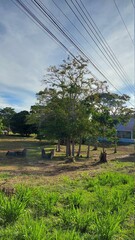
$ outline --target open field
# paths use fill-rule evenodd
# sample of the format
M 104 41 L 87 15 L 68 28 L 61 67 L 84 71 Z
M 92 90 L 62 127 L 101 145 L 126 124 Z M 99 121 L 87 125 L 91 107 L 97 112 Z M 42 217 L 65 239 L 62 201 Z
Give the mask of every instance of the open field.
M 75 177 L 83 173 L 87 173 L 93 176 L 98 172 L 106 171 L 106 169 L 113 171 L 118 171 L 133 174 L 134 172 L 134 145 L 122 146 L 118 146 L 118 150 L 116 154 L 113 153 L 113 148 L 106 148 L 108 163 L 106 164 L 98 164 L 99 157 L 101 150 L 99 147 L 97 151 L 91 151 L 91 156 L 89 160 L 85 157 L 86 155 L 87 147 L 85 146 L 82 147 L 82 153 L 81 151 L 82 158 L 80 158 L 74 163 L 69 164 L 65 164 L 65 148 L 63 145 L 61 148 L 61 152 L 59 153 L 56 152 L 53 160 L 43 160 L 41 157 L 41 148 L 51 149 L 56 147 L 53 145 L 48 145 L 46 142 L 42 141 L 41 142 L 33 138 L 27 138 L 13 137 L 5 137 L 0 139 L 0 172 L 8 181 L 8 185 L 13 184 L 13 186 L 16 182 L 26 183 L 27 178 L 27 185 L 29 181 L 31 185 L 32 184 L 42 184 L 40 181 L 43 179 L 43 184 L 48 181 L 51 182 L 58 180 L 61 176 L 66 175 L 71 177 Z M 27 147 L 27 154 L 26 158 L 14 158 L 4 156 L 8 150 L 19 150 Z M 30 180 L 36 178 L 36 182 Z M 77 145 L 76 148 L 77 151 Z
M 134 145 L 123 146 L 119 146 L 116 154 L 113 153 L 113 148 L 107 148 L 107 156 L 108 162 L 104 164 L 98 164 L 101 147 L 96 151 L 91 151 L 91 159 L 86 159 L 86 145 L 82 149 L 81 158 L 77 159 L 75 163 L 65 163 L 65 149 L 63 145 L 60 153 L 55 153 L 54 160 L 43 160 L 41 157 L 41 148 L 51 149 L 56 147 L 53 145 L 49 145 L 44 141 L 41 142 L 32 138 L 8 137 L 0 138 L 0 187 L 2 191 L 0 193 L 0 239 L 5 240 L 11 239 L 12 240 L 79 240 L 131 240 L 135 239 L 134 228 L 134 195 L 135 183 L 134 185 L 135 162 Z M 8 150 L 17 150 L 27 148 L 27 154 L 26 158 L 16 157 L 7 157 L 5 155 Z M 5 193 L 2 188 L 6 189 Z

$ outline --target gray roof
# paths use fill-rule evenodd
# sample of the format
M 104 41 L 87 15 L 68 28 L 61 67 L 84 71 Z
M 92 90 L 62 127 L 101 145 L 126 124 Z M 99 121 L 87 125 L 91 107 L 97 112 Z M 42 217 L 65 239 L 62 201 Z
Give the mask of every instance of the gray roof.
M 135 126 L 135 119 L 133 118 L 131 118 L 128 123 L 124 125 L 120 124 L 117 126 L 117 131 L 133 131 L 133 130 Z

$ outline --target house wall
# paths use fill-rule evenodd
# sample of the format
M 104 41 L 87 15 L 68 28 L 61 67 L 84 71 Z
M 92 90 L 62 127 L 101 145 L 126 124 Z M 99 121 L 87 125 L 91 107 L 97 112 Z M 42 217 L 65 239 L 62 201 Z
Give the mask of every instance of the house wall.
M 117 131 L 117 137 L 120 138 L 128 139 L 132 139 L 133 136 L 132 131 Z

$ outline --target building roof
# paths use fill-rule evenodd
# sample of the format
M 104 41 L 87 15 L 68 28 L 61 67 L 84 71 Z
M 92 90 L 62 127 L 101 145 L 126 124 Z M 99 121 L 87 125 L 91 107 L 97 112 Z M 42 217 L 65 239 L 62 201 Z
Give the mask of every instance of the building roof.
M 117 126 L 117 131 L 133 131 L 133 130 L 135 126 L 135 119 L 133 118 L 131 118 L 128 123 L 124 125 L 120 124 Z

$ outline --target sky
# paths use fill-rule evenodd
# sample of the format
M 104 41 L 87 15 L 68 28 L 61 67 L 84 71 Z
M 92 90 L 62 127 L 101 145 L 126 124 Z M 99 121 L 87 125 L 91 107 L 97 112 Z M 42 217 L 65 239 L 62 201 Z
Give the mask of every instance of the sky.
M 97 64 L 98 68 L 103 72 L 107 79 L 110 91 L 120 94 L 128 94 L 131 98 L 130 103 L 135 103 L 133 98 L 135 93 L 134 78 L 134 48 L 133 44 L 134 38 L 134 10 L 132 0 L 83 0 L 84 9 L 80 0 L 49 0 L 37 0 L 37 2 L 42 3 L 53 15 L 70 36 L 79 47 L 91 61 Z M 11 107 L 17 112 L 24 110 L 30 110 L 30 107 L 36 103 L 36 93 L 46 88 L 42 81 L 47 72 L 47 68 L 52 65 L 60 65 L 64 59 L 68 57 L 69 53 L 66 49 L 62 48 L 50 35 L 29 18 L 16 4 L 17 0 L 0 0 L 0 108 Z M 21 0 L 39 19 L 66 47 L 75 56 L 81 54 L 52 24 L 37 8 L 31 0 Z M 111 50 L 115 56 L 118 62 L 113 63 L 114 59 L 107 55 L 109 50 L 103 46 L 102 42 L 97 39 L 91 30 L 90 19 L 91 17 Z M 99 80 L 106 80 L 93 66 L 90 62 L 89 69 Z M 82 7 L 85 14 L 89 13 L 85 19 L 82 12 L 83 19 L 77 11 L 77 1 Z M 121 72 L 118 72 L 118 66 Z

